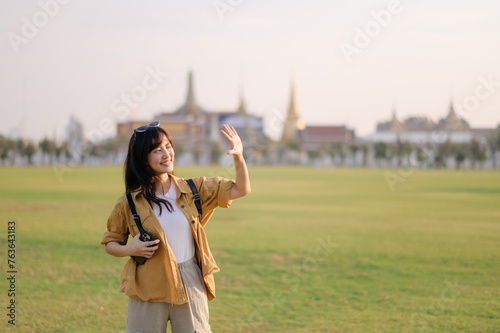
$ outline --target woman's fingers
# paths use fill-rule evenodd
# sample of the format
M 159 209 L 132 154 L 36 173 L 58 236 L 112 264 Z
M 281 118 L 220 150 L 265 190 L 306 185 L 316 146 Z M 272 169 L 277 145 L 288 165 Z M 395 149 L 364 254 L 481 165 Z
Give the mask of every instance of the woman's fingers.
M 138 234 L 134 237 L 132 242 L 135 250 L 135 255 L 142 256 L 149 258 L 152 257 L 155 252 L 159 247 L 158 243 L 159 245 L 160 240 L 158 239 L 152 241 L 142 242 L 139 237 L 140 237 L 140 234 Z

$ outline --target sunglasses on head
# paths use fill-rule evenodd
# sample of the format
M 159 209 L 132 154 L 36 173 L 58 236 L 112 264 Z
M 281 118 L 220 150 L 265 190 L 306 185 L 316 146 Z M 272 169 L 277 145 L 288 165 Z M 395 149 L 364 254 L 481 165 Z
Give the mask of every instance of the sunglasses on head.
M 160 122 L 158 121 L 154 121 L 147 125 L 138 127 L 134 131 L 134 133 L 141 133 L 146 132 L 149 128 L 154 127 L 158 127 L 160 126 Z

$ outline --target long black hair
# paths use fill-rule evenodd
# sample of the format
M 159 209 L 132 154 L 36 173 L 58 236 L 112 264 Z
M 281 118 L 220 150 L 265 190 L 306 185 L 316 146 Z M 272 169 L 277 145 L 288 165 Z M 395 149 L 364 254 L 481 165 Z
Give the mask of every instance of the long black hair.
M 173 142 L 170 136 L 165 130 L 160 127 L 149 127 L 143 132 L 134 132 L 129 141 L 128 151 L 124 166 L 125 190 L 129 192 L 140 190 L 142 194 L 148 201 L 152 207 L 152 203 L 158 204 L 161 215 L 162 209 L 161 205 L 163 204 L 169 212 L 173 211 L 172 204 L 166 200 L 156 196 L 155 191 L 155 183 L 158 178 L 151 169 L 147 161 L 149 153 L 154 149 L 160 146 L 164 135 L 173 147 Z

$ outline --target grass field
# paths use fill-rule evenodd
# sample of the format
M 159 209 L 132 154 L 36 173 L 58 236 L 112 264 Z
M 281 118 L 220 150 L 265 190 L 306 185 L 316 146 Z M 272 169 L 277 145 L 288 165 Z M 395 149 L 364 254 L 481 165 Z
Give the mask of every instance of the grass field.
M 481 171 L 439 171 L 417 170 L 397 184 L 394 191 L 388 186 L 383 170 L 251 167 L 252 195 L 234 202 L 230 209 L 218 209 L 207 228 L 210 244 L 221 270 L 216 276 L 218 297 L 210 303 L 213 332 L 331 332 L 335 333 L 360 332 L 468 332 L 473 333 L 500 332 L 500 173 Z M 79 333 L 123 332 L 125 328 L 127 297 L 118 291 L 120 271 L 126 260 L 108 256 L 99 243 L 106 226 L 106 219 L 123 188 L 121 168 L 73 168 L 59 180 L 51 168 L 0 168 L 0 259 L 3 275 L 0 284 L 1 332 Z M 9 297 L 8 249 L 7 234 L 9 220 L 16 221 L 15 297 Z M 188 168 L 179 167 L 176 174 L 186 177 L 225 173 L 221 167 Z M 16 326 L 8 324 L 9 301 L 16 300 Z

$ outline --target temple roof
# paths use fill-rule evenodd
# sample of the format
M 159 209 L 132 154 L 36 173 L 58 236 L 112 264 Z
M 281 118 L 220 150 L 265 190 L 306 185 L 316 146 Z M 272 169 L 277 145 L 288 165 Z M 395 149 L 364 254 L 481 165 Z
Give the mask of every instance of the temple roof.
M 179 115 L 187 116 L 193 118 L 193 119 L 199 117 L 203 112 L 197 104 L 195 98 L 194 90 L 193 85 L 193 74 L 191 70 L 188 75 L 188 87 L 186 99 L 184 104 L 175 111 L 174 110 L 174 114 Z
M 239 115 L 247 115 L 246 102 L 243 95 L 243 88 L 241 84 L 240 89 L 240 96 L 239 105 L 236 112 Z
M 452 101 L 450 101 L 450 106 L 446 117 L 442 118 L 436 123 L 424 116 L 411 116 L 407 118 L 402 122 L 397 118 L 395 109 L 393 109 L 392 118 L 389 120 L 377 123 L 376 132 L 394 132 L 398 133 L 409 132 L 421 132 L 441 130 L 453 132 L 462 132 L 471 130 L 470 125 L 462 118 L 457 115 L 454 109 Z
M 396 113 L 396 109 L 393 107 L 391 123 L 390 124 L 390 130 L 394 132 L 398 132 L 406 130 L 404 125 L 397 117 Z
M 470 126 L 464 119 L 459 117 L 456 113 L 453 106 L 453 102 L 450 101 L 449 111 L 446 117 L 439 120 L 437 126 L 440 130 L 453 131 L 463 131 L 470 130 Z
M 336 143 L 351 142 L 355 140 L 355 134 L 354 130 L 350 129 L 345 126 L 307 126 L 302 133 L 302 138 L 305 143 L 313 144 L 330 143 Z
M 377 124 L 377 131 L 378 131 L 401 132 L 406 130 L 405 125 L 397 118 L 395 106 L 392 109 L 392 116 L 391 120 L 383 122 Z
M 299 112 L 298 105 L 296 99 L 295 79 L 295 78 L 292 74 L 290 89 L 290 99 L 288 109 L 288 115 L 291 116 L 299 118 Z
M 297 105 L 295 89 L 295 80 L 292 74 L 291 82 L 290 95 L 290 99 L 287 114 L 284 125 L 282 137 L 282 141 L 297 141 L 298 137 L 297 132 L 303 130 L 305 127 L 304 121 L 300 118 L 299 110 Z

